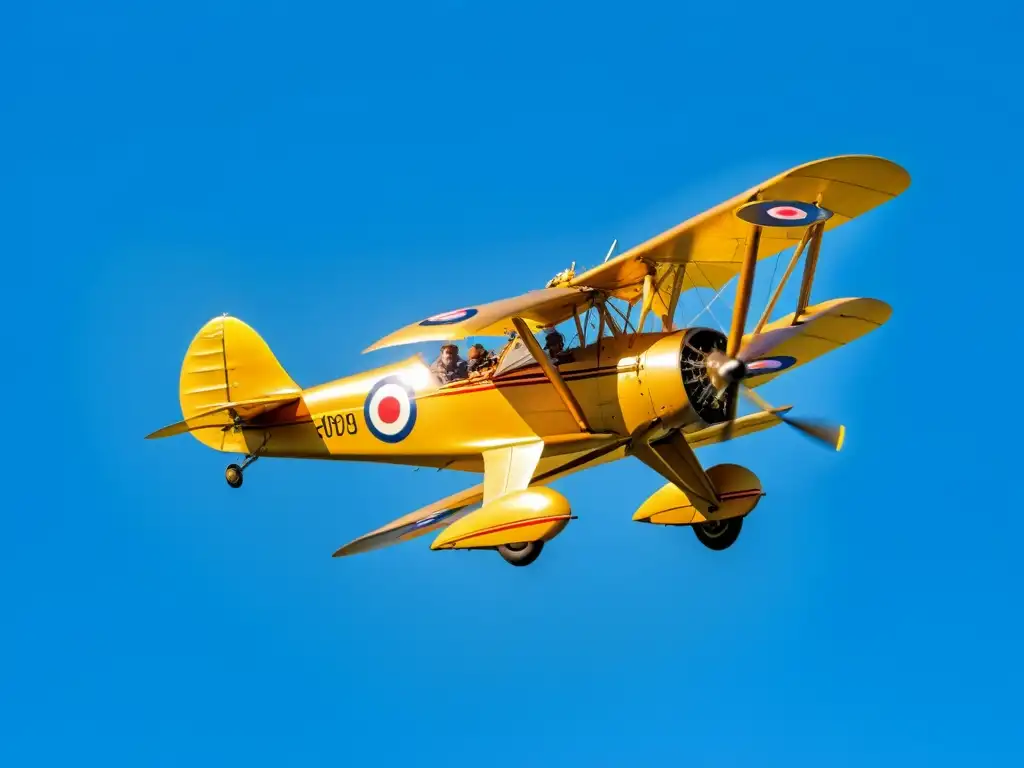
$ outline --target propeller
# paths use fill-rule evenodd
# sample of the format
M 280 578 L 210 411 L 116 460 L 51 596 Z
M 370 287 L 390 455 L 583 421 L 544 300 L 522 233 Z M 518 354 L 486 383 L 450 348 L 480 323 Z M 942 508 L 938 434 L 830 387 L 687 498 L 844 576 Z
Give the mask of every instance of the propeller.
M 788 326 L 754 336 L 735 356 L 714 349 L 707 355 L 706 364 L 709 376 L 719 395 L 725 394 L 727 398 L 727 420 L 723 435 L 723 441 L 731 438 L 738 405 L 738 396 L 742 395 L 764 411 L 773 412 L 777 418 L 806 436 L 837 451 L 841 449 L 846 434 L 843 426 L 817 420 L 795 418 L 776 412 L 772 406 L 743 382 L 749 375 L 748 363 L 768 354 L 783 343 L 802 334 L 801 326 Z

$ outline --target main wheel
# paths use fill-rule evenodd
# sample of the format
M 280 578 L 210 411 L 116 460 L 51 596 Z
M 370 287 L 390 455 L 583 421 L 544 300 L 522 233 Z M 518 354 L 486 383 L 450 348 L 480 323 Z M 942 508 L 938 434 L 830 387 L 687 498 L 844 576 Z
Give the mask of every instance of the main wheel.
M 727 549 L 736 541 L 742 528 L 743 517 L 734 517 L 700 524 L 696 524 L 692 526 L 694 532 L 698 539 L 707 547 L 712 550 L 719 551 Z
M 515 566 L 526 566 L 534 562 L 542 551 L 544 542 L 540 540 L 533 542 L 526 542 L 507 545 L 502 545 L 497 548 L 500 555 L 509 563 Z
M 241 467 L 236 464 L 230 464 L 225 471 L 225 478 L 229 486 L 233 488 L 240 488 L 243 482 L 243 473 Z

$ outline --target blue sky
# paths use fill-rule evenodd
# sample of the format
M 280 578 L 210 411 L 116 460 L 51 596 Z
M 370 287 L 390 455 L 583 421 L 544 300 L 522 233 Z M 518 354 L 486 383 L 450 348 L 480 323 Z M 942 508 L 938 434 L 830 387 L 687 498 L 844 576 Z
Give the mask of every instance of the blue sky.
M 1018 43 L 1010 7 L 976 3 L 959 13 L 892 0 L 851 6 L 508 4 L 363 5 L 256 3 L 34 3 L 9 11 L 1 54 L 7 256 L 4 478 L 3 630 L 0 634 L 0 764 L 22 766 L 97 759 L 108 765 L 292 764 L 775 765 L 949 764 L 1021 756 L 1020 505 L 1014 490 L 1020 421 L 1011 380 L 1021 253 L 1015 208 L 1021 172 Z M 914 176 L 908 194 L 825 240 L 814 298 L 867 295 L 891 302 L 896 313 L 884 329 L 764 389 L 769 400 L 847 423 L 847 448 L 835 456 L 782 429 L 700 453 L 707 465 L 729 460 L 753 467 L 769 491 L 730 552 L 705 551 L 690 532 L 636 525 L 631 513 L 662 482 L 639 462 L 624 462 L 559 482 L 580 517 L 529 569 L 513 569 L 495 555 L 430 552 L 426 540 L 342 561 L 329 554 L 349 539 L 473 481 L 466 475 L 323 463 L 259 461 L 238 493 L 223 482 L 224 457 L 187 438 L 147 444 L 144 434 L 178 418 L 177 377 L 185 346 L 207 318 L 228 311 L 254 325 L 299 383 L 312 384 L 393 358 L 359 351 L 408 320 L 539 286 L 563 267 L 599 263 L 614 237 L 624 249 L 790 166 L 826 155 L 865 152 L 896 159 Z

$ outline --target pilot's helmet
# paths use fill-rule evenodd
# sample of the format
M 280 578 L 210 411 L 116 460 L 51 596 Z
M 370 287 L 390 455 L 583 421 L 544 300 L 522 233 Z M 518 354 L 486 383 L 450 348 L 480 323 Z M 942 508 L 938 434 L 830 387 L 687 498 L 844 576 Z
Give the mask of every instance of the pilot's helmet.
M 474 360 L 478 358 L 486 356 L 486 351 L 483 345 L 479 343 L 474 343 L 470 348 L 468 354 L 470 359 Z
M 450 351 L 453 356 L 457 356 L 459 351 L 458 345 L 452 344 L 446 344 L 442 346 L 440 350 L 442 354 L 446 351 Z
M 554 342 L 558 342 L 563 349 L 565 345 L 564 337 L 559 331 L 552 329 L 546 333 L 544 349 L 548 349 L 552 348 Z

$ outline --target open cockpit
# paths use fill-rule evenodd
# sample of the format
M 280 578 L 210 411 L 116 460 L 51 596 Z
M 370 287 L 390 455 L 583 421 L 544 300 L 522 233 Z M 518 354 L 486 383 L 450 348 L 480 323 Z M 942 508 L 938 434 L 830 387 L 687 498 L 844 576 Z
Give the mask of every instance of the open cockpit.
M 440 388 L 468 383 L 479 383 L 539 364 L 529 345 L 516 333 L 512 333 L 503 343 L 489 345 L 479 342 L 461 344 L 449 341 L 442 343 L 436 356 L 429 364 L 430 370 Z M 533 337 L 550 363 L 557 365 L 574 361 L 575 349 L 567 347 L 564 334 L 556 328 L 548 328 Z

